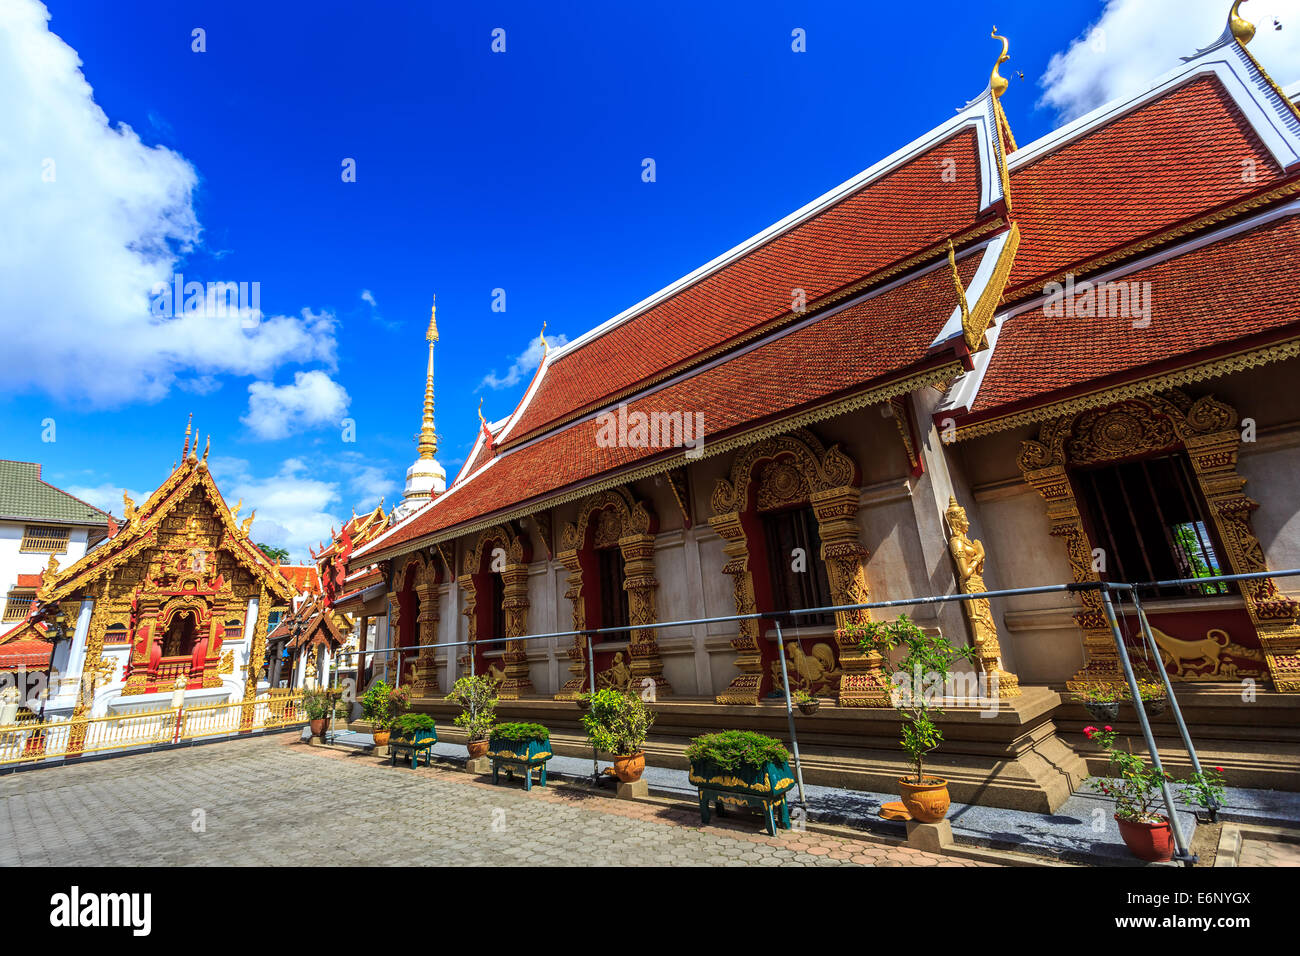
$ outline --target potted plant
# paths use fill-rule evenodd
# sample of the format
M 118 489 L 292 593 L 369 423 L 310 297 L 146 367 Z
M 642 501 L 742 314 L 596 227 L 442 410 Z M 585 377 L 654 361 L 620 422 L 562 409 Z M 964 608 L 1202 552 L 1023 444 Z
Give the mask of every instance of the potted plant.
M 492 783 L 497 783 L 499 770 L 504 766 L 512 778 L 515 768 L 522 769 L 525 775 L 525 789 L 531 789 L 532 770 L 541 768 L 540 784 L 546 786 L 546 763 L 552 756 L 548 729 L 541 724 L 522 722 L 497 724 L 490 732 L 488 754 L 493 760 Z
M 1138 687 L 1140 704 L 1149 718 L 1160 716 L 1167 709 L 1168 699 L 1166 689 L 1163 683 L 1149 680 L 1138 680 Z
M 612 755 L 615 774 L 621 782 L 630 783 L 639 780 L 645 768 L 644 745 L 648 730 L 655 718 L 639 695 L 608 688 L 589 695 L 589 711 L 580 719 L 594 749 Z
M 1117 719 L 1120 708 L 1121 691 L 1111 685 L 1097 684 L 1088 686 L 1074 694 L 1073 700 L 1082 704 L 1093 719 L 1101 721 L 1108 721 Z
M 419 713 L 408 713 L 394 719 L 391 729 L 392 739 L 395 743 L 399 741 L 406 744 L 418 744 L 431 739 L 436 740 L 435 723 L 432 717 L 427 714 Z
M 332 709 L 332 701 L 328 693 L 322 690 L 306 690 L 303 695 L 302 702 L 302 707 L 310 725 L 311 733 L 318 738 L 323 737 L 330 713 Z
M 779 811 L 780 826 L 789 829 L 789 817 L 786 794 L 795 784 L 789 765 L 789 753 L 779 740 L 749 731 L 724 731 L 694 738 L 684 753 L 690 763 L 689 781 L 698 788 L 702 823 L 709 823 L 709 801 L 714 800 L 720 813 L 722 801 L 737 802 L 757 807 L 765 813 L 767 831 L 774 836 Z
M 1171 860 L 1176 849 L 1168 816 L 1155 809 L 1163 798 L 1162 785 L 1174 781 L 1163 771 L 1147 766 L 1143 758 L 1117 745 L 1117 733 L 1108 725 L 1102 728 L 1090 726 L 1084 728 L 1085 736 L 1101 745 L 1107 752 L 1112 776 L 1089 778 L 1090 789 L 1116 801 L 1114 815 L 1121 837 L 1134 856 L 1147 862 L 1162 862 Z M 1224 797 L 1222 768 L 1217 767 L 1192 776 L 1178 784 L 1182 800 L 1206 807 L 1221 805 Z
M 811 695 L 805 691 L 799 690 L 792 695 L 793 701 L 804 715 L 810 716 L 814 714 L 818 711 L 820 704 L 820 699 Z
M 589 692 L 584 692 L 577 695 L 575 702 L 578 709 L 584 712 L 588 711 L 591 706 L 592 694 Z
M 943 714 L 933 703 L 936 689 L 945 688 L 955 662 L 973 659 L 974 647 L 956 648 L 943 636 L 929 634 L 904 614 L 892 622 L 866 622 L 856 628 L 861 634 L 859 643 L 863 652 L 880 654 L 886 661 L 897 648 L 905 650 L 892 681 L 891 702 L 902 719 L 901 745 L 908 755 L 913 771 L 911 776 L 898 779 L 902 802 L 913 819 L 923 823 L 936 823 L 946 816 L 950 803 L 947 779 L 924 774 L 924 759 L 939 747 L 944 737 L 932 717 Z M 918 677 L 929 687 L 912 686 Z
M 464 710 L 454 718 L 454 724 L 467 732 L 467 744 L 470 760 L 482 757 L 488 751 L 489 736 L 495 717 L 494 711 L 498 701 L 493 682 L 480 675 L 460 677 L 446 699 L 459 704 Z
M 391 725 L 395 715 L 393 709 L 393 690 L 384 680 L 378 680 L 363 694 L 361 702 L 363 718 L 371 724 L 373 738 L 377 747 L 388 746 Z

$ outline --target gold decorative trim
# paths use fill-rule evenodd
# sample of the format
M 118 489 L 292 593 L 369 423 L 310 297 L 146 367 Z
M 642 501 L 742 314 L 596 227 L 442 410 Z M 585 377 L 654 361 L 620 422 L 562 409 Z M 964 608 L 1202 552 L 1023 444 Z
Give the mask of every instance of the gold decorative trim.
M 959 427 L 946 443 L 950 444 L 1094 408 L 1098 408 L 1126 399 L 1143 397 L 1172 388 L 1196 383 L 1300 356 L 1300 337 L 1280 343 L 1217 358 L 1138 381 L 1115 386 L 1073 398 L 1039 406 L 1009 415 Z

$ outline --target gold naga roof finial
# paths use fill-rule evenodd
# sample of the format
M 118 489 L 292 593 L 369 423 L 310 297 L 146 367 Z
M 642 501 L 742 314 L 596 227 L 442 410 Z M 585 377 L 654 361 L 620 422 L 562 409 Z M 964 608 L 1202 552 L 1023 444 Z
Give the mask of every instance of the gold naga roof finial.
M 237 502 L 237 503 L 230 511 L 231 520 L 237 519 L 238 514 L 242 507 L 242 496 Z
M 948 260 L 952 279 L 959 301 L 964 328 L 967 324 L 970 312 L 963 284 L 956 265 L 955 248 L 953 242 L 949 239 L 947 245 Z
M 481 425 L 485 428 L 487 428 L 487 423 L 483 415 L 482 408 L 483 402 L 483 398 L 481 395 L 478 410 L 478 415 Z
M 123 489 L 124 524 L 128 524 L 133 520 L 136 510 L 135 502 L 129 495 L 126 489 Z
M 990 37 L 1002 41 L 1002 50 L 991 72 L 990 86 L 995 99 L 1001 97 L 1008 87 L 1009 83 L 1007 79 L 1003 78 L 998 72 L 1000 65 L 1009 59 L 1009 39 L 998 35 L 996 26 L 994 26 Z
M 211 438 L 210 433 L 206 441 L 205 446 L 205 450 L 202 457 L 202 461 L 206 462 L 209 456 L 211 447 Z
M 1244 0 L 1235 0 L 1230 10 L 1228 26 L 1233 36 L 1243 47 L 1247 45 L 1255 35 L 1256 29 L 1254 25 L 1240 16 L 1238 9 Z
M 428 352 L 426 380 L 421 431 L 417 444 L 420 460 L 433 460 L 437 450 L 437 441 L 434 422 L 434 347 L 439 339 L 436 323 L 436 295 L 426 336 Z
M 542 345 L 544 357 L 549 354 L 549 346 L 545 334 L 547 324 L 544 319 L 540 336 L 540 344 Z
M 240 531 L 244 536 L 248 535 L 256 513 L 254 509 L 242 523 L 240 527 Z

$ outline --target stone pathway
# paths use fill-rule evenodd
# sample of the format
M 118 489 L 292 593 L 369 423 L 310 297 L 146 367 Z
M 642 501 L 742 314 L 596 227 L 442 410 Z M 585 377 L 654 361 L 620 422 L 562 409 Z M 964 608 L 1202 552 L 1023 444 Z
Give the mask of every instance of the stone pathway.
M 1254 837 L 1248 835 L 1242 842 L 1238 865 L 1244 867 L 1291 867 L 1300 866 L 1300 844 L 1278 840 L 1271 840 Z
M 689 865 L 740 866 L 763 865 L 976 866 L 976 861 L 932 855 L 907 847 L 803 831 L 769 837 L 745 817 L 700 828 L 698 814 L 686 808 L 619 800 L 566 786 L 523 790 L 521 781 L 494 787 L 484 779 L 441 767 L 389 767 L 386 758 L 309 746 L 286 734 L 13 774 L 0 778 L 0 866 L 246 865 Z

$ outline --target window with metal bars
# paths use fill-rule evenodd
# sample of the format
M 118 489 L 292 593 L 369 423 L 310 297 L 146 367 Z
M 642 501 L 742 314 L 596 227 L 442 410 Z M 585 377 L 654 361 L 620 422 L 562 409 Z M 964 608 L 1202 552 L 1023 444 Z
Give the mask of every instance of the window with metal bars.
M 626 565 L 621 550 L 617 547 L 596 550 L 598 568 L 600 613 L 601 613 L 600 627 L 624 627 L 630 625 L 629 599 L 625 586 Z M 600 637 L 613 640 L 626 640 L 630 636 L 625 632 Z
M 1102 579 L 1129 582 L 1207 577 L 1230 572 L 1221 563 L 1221 550 L 1186 454 L 1177 453 L 1098 467 L 1072 470 L 1071 477 L 1092 543 L 1104 553 Z M 1232 586 L 1222 582 L 1161 588 L 1157 593 L 1160 597 L 1193 597 L 1231 593 Z
M 24 527 L 24 534 L 19 550 L 26 552 L 59 553 L 66 551 L 69 537 L 69 529 L 65 527 L 30 525 Z
M 3 615 L 2 622 L 11 622 L 24 620 L 27 616 L 34 598 L 35 592 L 30 590 L 11 590 L 7 595 Z
M 821 543 L 818 524 L 811 506 L 764 514 L 761 518 L 767 552 L 769 573 L 774 610 L 787 611 L 810 607 L 823 607 L 833 604 L 827 571 L 821 556 Z M 833 611 L 816 614 L 795 616 L 796 623 L 805 626 L 827 626 L 835 624 Z

